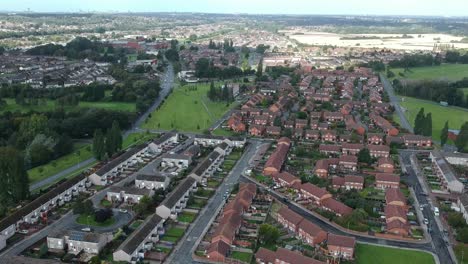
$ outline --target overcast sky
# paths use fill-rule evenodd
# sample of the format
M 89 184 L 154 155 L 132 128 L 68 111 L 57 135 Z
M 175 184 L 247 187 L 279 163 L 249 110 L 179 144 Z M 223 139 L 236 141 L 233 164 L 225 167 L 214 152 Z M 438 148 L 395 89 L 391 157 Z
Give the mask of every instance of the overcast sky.
M 0 10 L 9 11 L 25 11 L 29 10 L 40 12 L 74 12 L 78 11 L 121 12 L 198 12 L 221 13 L 242 13 L 265 14 L 348 14 L 371 15 L 424 15 L 447 16 L 468 16 L 468 0 L 462 0 L 337 0 L 231 0 L 227 1 L 223 0 L 0 0 Z

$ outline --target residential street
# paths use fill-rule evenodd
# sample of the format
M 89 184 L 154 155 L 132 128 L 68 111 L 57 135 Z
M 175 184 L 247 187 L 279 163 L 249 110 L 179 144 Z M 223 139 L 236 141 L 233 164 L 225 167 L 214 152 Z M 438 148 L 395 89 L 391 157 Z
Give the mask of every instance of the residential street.
M 429 220 L 429 226 L 433 232 L 430 232 L 432 239 L 432 246 L 435 252 L 440 258 L 442 263 L 456 263 L 453 258 L 445 241 L 448 240 L 445 235 L 441 229 L 441 225 L 437 224 L 437 221 L 441 221 L 434 215 L 433 209 L 433 205 L 430 197 L 430 190 L 428 190 L 425 184 L 420 182 L 425 180 L 421 178 L 419 180 L 416 171 L 417 171 L 411 163 L 410 157 L 415 153 L 411 151 L 400 150 L 400 156 L 404 164 L 400 164 L 406 168 L 408 175 L 402 179 L 408 184 L 414 188 L 419 204 L 425 205 L 422 211 L 424 217 Z
M 411 125 L 406 118 L 401 108 L 399 103 L 399 99 L 395 94 L 393 87 L 389 80 L 385 77 L 383 73 L 380 73 L 380 78 L 382 82 L 383 86 L 389 97 L 390 101 L 394 108 L 400 119 L 401 126 L 406 129 L 412 133 L 413 129 Z
M 221 210 L 225 202 L 223 197 L 226 191 L 230 190 L 234 184 L 238 182 L 241 174 L 249 165 L 251 159 L 254 155 L 258 146 L 262 143 L 259 141 L 249 141 L 249 145 L 242 156 L 225 179 L 213 196 L 202 210 L 196 220 L 191 225 L 179 244 L 164 263 L 175 263 L 179 264 L 195 263 L 192 259 L 192 254 L 194 251 L 196 246 L 202 238 L 202 237 L 208 229 L 220 210 Z

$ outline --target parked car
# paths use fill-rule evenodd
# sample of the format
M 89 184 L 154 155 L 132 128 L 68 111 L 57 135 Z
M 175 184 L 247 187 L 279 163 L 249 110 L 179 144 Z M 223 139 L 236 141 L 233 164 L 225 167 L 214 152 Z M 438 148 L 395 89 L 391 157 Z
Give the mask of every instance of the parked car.
M 423 221 L 425 225 L 428 225 L 429 224 L 429 220 L 426 218 L 424 218 L 424 221 Z

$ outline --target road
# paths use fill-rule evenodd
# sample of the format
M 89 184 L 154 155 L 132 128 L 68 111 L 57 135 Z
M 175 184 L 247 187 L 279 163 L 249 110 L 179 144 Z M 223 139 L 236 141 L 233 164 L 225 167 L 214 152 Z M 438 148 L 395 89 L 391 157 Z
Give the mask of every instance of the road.
M 196 246 L 200 241 L 223 206 L 225 202 L 224 196 L 225 192 L 230 190 L 234 184 L 238 182 L 242 173 L 249 165 L 252 158 L 261 142 L 259 141 L 251 141 L 246 150 L 242 156 L 225 179 L 222 185 L 220 185 L 212 198 L 208 202 L 204 209 L 203 208 L 196 220 L 191 225 L 185 235 L 181 240 L 181 241 L 165 262 L 166 263 L 174 263 L 181 264 L 194 263 L 192 256 Z
M 408 121 L 401 108 L 399 103 L 399 99 L 395 94 L 393 87 L 389 80 L 385 77 L 383 73 L 380 73 L 380 78 L 384 88 L 386 91 L 389 97 L 390 101 L 394 108 L 400 119 L 400 123 L 402 127 L 413 133 L 413 129 L 411 125 Z
M 429 220 L 429 227 L 431 228 L 432 246 L 435 252 L 439 257 L 442 263 L 456 263 L 453 259 L 448 245 L 445 243 L 446 235 L 442 231 L 436 221 L 436 217 L 433 212 L 432 204 L 430 196 L 430 190 L 428 190 L 426 185 L 419 180 L 416 171 L 418 170 L 412 164 L 410 159 L 414 152 L 410 151 L 400 150 L 400 156 L 403 163 L 401 166 L 406 168 L 408 175 L 402 178 L 410 186 L 412 186 L 415 191 L 417 199 L 420 205 L 425 205 L 422 211 L 424 217 Z
M 173 68 L 172 64 L 169 64 L 166 71 L 163 76 L 161 80 L 161 89 L 160 94 L 148 110 L 144 113 L 136 120 L 131 128 L 123 133 L 124 138 L 128 136 L 129 134 L 141 131 L 136 128 L 139 128 L 148 117 L 161 103 L 170 92 L 172 90 L 174 83 L 174 75 Z M 96 161 L 95 157 L 86 160 L 72 166 L 56 174 L 30 185 L 30 192 L 52 184 L 61 178 L 79 169 L 84 168 Z

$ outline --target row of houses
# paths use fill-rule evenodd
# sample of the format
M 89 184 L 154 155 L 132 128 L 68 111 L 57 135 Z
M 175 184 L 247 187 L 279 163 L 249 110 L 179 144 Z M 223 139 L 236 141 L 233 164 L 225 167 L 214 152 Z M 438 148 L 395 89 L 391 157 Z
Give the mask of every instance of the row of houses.
M 210 261 L 225 262 L 228 255 L 229 255 L 230 251 L 234 244 L 235 238 L 243 224 L 243 214 L 249 210 L 257 192 L 255 184 L 249 183 L 239 183 L 239 190 L 234 199 L 225 205 L 221 214 L 219 222 L 215 229 L 209 245 L 206 250 L 206 256 Z
M 334 258 L 343 259 L 354 259 L 355 239 L 352 237 L 340 236 L 325 232 L 318 226 L 286 207 L 282 207 L 277 214 L 277 221 L 290 232 L 295 234 L 296 237 L 305 243 L 313 247 L 319 246 L 321 244 L 327 244 L 328 254 Z
M 128 238 L 124 242 L 113 254 L 114 261 L 135 261 L 143 259 L 147 253 L 159 239 L 159 235 L 164 233 L 163 223 L 169 218 L 176 219 L 178 214 L 182 212 L 186 206 L 190 196 L 198 190 L 197 184 L 205 182 L 207 177 L 210 177 L 221 164 L 225 155 L 228 155 L 233 147 L 244 145 L 228 140 L 224 140 L 183 180 L 179 183 L 173 191 L 167 195 L 167 196 L 156 209 L 156 213 L 151 216 Z M 198 145 L 209 146 L 218 139 L 213 139 L 201 137 L 196 141 Z M 191 151 L 186 151 L 182 154 L 177 156 L 177 159 L 188 154 L 192 155 L 194 151 L 191 146 Z M 166 162 L 174 162 L 175 156 L 171 155 L 167 157 L 172 161 L 166 160 Z M 141 181 L 135 185 L 142 185 Z M 145 186 L 149 185 L 145 182 Z M 149 191 L 147 188 L 143 190 Z
M 34 225 L 40 222 L 47 222 L 47 218 L 50 211 L 69 202 L 81 192 L 86 191 L 92 184 L 92 183 L 85 174 L 81 174 L 68 180 L 24 206 L 20 208 L 8 216 L 0 220 L 0 250 L 6 246 L 6 240 L 14 235 L 18 231 L 23 230 L 27 230 L 29 226 Z

